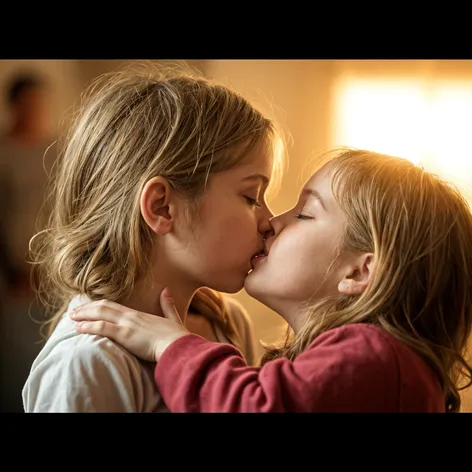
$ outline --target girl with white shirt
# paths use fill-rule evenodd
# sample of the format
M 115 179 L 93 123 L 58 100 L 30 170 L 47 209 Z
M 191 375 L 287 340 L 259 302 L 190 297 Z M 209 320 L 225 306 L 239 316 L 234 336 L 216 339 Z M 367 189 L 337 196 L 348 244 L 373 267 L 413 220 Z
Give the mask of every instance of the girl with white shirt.
M 39 292 L 55 313 L 49 322 L 49 338 L 34 363 L 23 390 L 25 412 L 153 412 L 166 410 L 153 381 L 153 365 L 138 359 L 107 338 L 78 334 L 69 316 L 71 309 L 88 301 L 106 299 L 125 304 L 137 310 L 160 315 L 159 295 L 165 285 L 170 287 L 180 313 L 188 313 L 187 326 L 194 332 L 214 341 L 234 344 L 252 364 L 256 350 L 250 321 L 240 304 L 218 292 L 235 293 L 242 289 L 254 255 L 261 251 L 271 215 L 265 199 L 269 185 L 280 173 L 282 161 L 282 140 L 273 123 L 235 92 L 193 74 L 146 69 L 105 74 L 92 85 L 66 139 L 58 164 L 52 197 L 54 206 L 49 226 L 31 241 L 40 283 Z

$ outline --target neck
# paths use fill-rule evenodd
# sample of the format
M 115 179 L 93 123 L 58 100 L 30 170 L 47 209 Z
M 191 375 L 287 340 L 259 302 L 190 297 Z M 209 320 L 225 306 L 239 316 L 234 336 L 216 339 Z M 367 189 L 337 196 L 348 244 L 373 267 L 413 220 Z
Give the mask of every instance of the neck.
M 166 281 L 158 281 L 144 280 L 137 284 L 131 295 L 126 301 L 119 302 L 134 310 L 159 316 L 164 316 L 160 304 L 160 296 L 163 289 L 167 286 L 174 301 L 177 310 L 182 320 L 182 323 L 185 324 L 188 310 L 192 299 L 196 291 L 196 289 L 183 286 L 181 282 L 177 280 L 172 280 L 168 277 Z
M 303 328 L 305 316 L 301 305 L 290 305 L 286 306 L 277 306 L 279 307 L 270 306 L 268 307 L 277 313 L 280 317 L 284 319 L 293 331 L 295 335 Z

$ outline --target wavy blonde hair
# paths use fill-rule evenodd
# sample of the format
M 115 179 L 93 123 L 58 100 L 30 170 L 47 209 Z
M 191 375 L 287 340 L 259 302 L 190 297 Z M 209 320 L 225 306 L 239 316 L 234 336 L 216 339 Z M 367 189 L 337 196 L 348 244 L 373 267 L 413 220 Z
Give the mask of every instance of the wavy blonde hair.
M 344 249 L 374 253 L 375 267 L 369 286 L 363 294 L 358 296 L 341 296 L 307 303 L 305 325 L 295 336 L 290 331 L 282 347 L 268 348 L 261 363 L 284 355 L 293 360 L 319 335 L 331 329 L 353 323 L 371 323 L 379 326 L 410 347 L 428 363 L 436 374 L 444 393 L 446 411 L 459 412 L 461 400 L 458 391 L 472 384 L 472 368 L 466 361 L 466 350 L 472 324 L 472 217 L 469 205 L 459 191 L 449 183 L 404 159 L 363 150 L 343 149 L 326 155 L 323 163 L 328 163 L 333 193 L 346 217 L 346 229 L 339 253 Z M 465 385 L 460 385 L 466 379 Z
M 30 245 L 37 281 L 37 292 L 42 303 L 55 313 L 46 323 L 47 335 L 51 334 L 71 298 L 78 294 L 85 294 L 93 300 L 105 298 L 119 302 L 128 299 L 137 281 L 146 276 L 153 237 L 140 212 L 139 197 L 146 182 L 156 176 L 164 176 L 174 190 L 188 199 L 190 214 L 198 212 L 199 198 L 204 194 L 208 178 L 213 174 L 230 169 L 242 163 L 249 152 L 261 143 L 273 145 L 274 154 L 274 176 L 279 178 L 283 157 L 283 139 L 272 121 L 266 118 L 241 96 L 226 87 L 209 81 L 188 67 L 173 67 L 144 64 L 105 74 L 96 79 L 84 93 L 82 105 L 74 118 L 57 162 L 51 196 L 53 208 L 47 229 L 37 234 Z M 192 301 L 192 308 L 220 325 L 235 344 L 239 343 L 223 297 L 209 288 L 201 288 Z

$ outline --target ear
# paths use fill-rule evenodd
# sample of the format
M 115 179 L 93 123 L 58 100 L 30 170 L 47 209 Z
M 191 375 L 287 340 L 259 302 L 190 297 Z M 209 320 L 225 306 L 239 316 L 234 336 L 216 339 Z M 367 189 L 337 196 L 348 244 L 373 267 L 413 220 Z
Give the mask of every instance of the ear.
M 171 229 L 174 221 L 173 216 L 173 208 L 172 201 L 174 194 L 168 180 L 163 177 L 159 176 L 151 179 L 146 183 L 141 193 L 140 200 L 140 207 L 141 213 L 144 219 L 153 232 L 159 235 L 166 235 Z
M 374 254 L 370 253 L 365 253 L 359 256 L 356 256 L 356 260 L 348 266 L 344 276 L 338 285 L 338 290 L 341 294 L 350 295 L 359 295 L 363 293 L 367 287 L 373 273 L 374 261 Z

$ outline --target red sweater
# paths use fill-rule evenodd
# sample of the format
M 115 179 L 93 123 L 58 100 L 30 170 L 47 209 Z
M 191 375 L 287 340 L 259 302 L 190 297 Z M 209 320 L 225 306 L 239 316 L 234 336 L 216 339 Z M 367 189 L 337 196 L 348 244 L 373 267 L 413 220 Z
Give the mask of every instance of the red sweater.
M 155 381 L 168 408 L 173 412 L 445 412 L 444 398 L 437 380 L 430 369 L 419 356 L 391 335 L 377 327 L 364 324 L 352 324 L 331 330 L 321 335 L 294 361 L 276 359 L 259 368 L 249 367 L 237 349 L 231 345 L 210 342 L 194 334 L 185 335 L 174 342 L 166 349 L 155 369 Z

